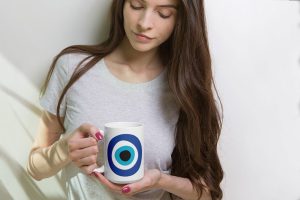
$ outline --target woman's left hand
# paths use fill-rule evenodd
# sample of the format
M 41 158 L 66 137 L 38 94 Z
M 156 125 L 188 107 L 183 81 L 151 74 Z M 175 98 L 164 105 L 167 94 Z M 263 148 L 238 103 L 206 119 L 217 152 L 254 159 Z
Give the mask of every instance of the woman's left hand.
M 136 182 L 130 184 L 124 185 L 115 184 L 111 182 L 107 179 L 101 174 L 94 172 L 94 173 L 99 181 L 104 185 L 113 191 L 119 193 L 121 193 L 127 196 L 131 196 L 138 193 L 152 189 L 157 189 L 158 187 L 158 183 L 161 177 L 161 172 L 156 169 L 153 169 L 145 171 L 144 177 L 140 180 Z

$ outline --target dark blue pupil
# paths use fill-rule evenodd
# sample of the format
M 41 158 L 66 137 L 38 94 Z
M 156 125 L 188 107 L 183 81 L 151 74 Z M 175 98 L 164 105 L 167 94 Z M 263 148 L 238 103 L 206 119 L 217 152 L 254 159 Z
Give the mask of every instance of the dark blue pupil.
M 120 154 L 120 156 L 121 160 L 126 161 L 128 161 L 129 160 L 131 155 L 129 151 L 125 150 L 126 151 L 122 151 Z

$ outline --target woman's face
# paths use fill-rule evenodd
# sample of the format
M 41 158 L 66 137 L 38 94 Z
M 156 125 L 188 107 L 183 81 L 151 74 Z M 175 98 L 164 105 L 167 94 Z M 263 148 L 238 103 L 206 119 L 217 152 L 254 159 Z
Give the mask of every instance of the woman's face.
M 176 20 L 178 0 L 125 0 L 123 12 L 124 18 L 124 28 L 128 39 L 130 43 L 135 50 L 144 52 L 155 49 L 161 44 L 166 41 L 173 32 Z

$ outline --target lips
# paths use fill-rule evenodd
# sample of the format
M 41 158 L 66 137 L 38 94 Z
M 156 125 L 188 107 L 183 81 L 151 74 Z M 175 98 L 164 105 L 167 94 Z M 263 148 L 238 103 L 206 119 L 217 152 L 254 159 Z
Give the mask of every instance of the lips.
M 142 37 L 146 38 L 150 40 L 150 39 L 154 39 L 146 35 L 142 34 L 134 33 L 136 35 L 140 37 Z

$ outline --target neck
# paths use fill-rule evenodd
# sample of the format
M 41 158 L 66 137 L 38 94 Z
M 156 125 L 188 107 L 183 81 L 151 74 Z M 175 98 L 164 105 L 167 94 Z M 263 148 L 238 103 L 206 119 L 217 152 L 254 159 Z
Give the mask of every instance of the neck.
M 158 54 L 158 48 L 153 49 L 149 51 L 145 52 L 138 51 L 133 48 L 130 43 L 126 36 L 116 50 L 116 54 L 119 61 L 129 66 L 135 71 L 142 71 L 157 68 L 161 68 L 161 63 Z

